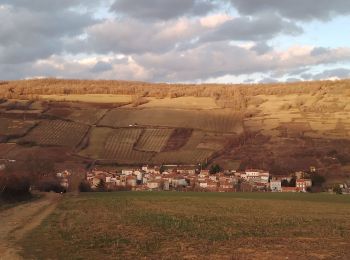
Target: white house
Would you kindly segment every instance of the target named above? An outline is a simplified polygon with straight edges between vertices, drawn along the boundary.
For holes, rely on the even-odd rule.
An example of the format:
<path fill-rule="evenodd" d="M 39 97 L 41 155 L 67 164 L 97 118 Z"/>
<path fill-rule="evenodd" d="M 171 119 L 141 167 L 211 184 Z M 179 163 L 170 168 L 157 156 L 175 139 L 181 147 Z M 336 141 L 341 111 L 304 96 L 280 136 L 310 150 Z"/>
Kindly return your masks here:
<path fill-rule="evenodd" d="M 132 175 L 134 171 L 131 169 L 123 169 L 122 172 L 123 175 Z"/>
<path fill-rule="evenodd" d="M 281 192 L 282 190 L 281 180 L 271 180 L 270 184 L 270 188 L 272 192 Z"/>
<path fill-rule="evenodd" d="M 152 190 L 154 189 L 158 189 L 160 185 L 160 183 L 155 181 L 150 181 L 147 183 L 147 187 Z"/>

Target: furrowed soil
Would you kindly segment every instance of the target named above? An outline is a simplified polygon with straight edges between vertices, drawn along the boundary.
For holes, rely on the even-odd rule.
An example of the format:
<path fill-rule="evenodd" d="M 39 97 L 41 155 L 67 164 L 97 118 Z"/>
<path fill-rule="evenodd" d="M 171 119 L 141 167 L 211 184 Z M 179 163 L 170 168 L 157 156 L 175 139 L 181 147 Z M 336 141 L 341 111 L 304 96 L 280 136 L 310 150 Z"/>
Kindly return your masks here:
<path fill-rule="evenodd" d="M 348 259 L 350 242 L 350 197 L 324 194 L 288 194 L 254 193 L 183 193 L 122 192 L 118 193 L 93 193 L 65 197 L 50 216 L 19 243 L 24 250 L 20 253 L 24 258 L 43 259 Z"/>

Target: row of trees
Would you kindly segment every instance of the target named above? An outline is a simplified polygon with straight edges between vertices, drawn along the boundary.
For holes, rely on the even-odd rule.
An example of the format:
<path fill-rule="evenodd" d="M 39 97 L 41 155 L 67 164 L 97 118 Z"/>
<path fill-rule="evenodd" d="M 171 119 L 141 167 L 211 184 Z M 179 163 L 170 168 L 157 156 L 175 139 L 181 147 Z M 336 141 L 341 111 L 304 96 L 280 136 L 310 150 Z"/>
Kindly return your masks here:
<path fill-rule="evenodd" d="M 65 192 L 65 189 L 61 185 L 60 180 L 55 175 L 54 165 L 52 161 L 44 160 L 40 160 L 36 158 L 30 157 L 25 162 L 14 165 L 9 164 L 5 170 L 0 171 L 0 199 L 7 201 L 19 201 L 28 199 L 32 197 L 31 191 L 34 189 L 45 192 Z"/>
<path fill-rule="evenodd" d="M 30 80 L 5 82 L 0 90 L 0 95 L 7 98 L 34 98 L 39 95 L 58 94 L 115 94 L 132 95 L 138 97 L 158 97 L 156 98 L 189 96 L 200 97 L 212 97 L 219 101 L 224 107 L 232 107 L 238 110 L 244 110 L 250 97 L 260 95 L 305 94 L 315 94 L 330 93 L 337 90 L 338 91 L 342 88 L 347 88 L 349 81 L 346 80 L 337 82 L 326 81 L 320 82 L 309 82 L 282 84 L 248 85 L 231 85 L 203 84 L 199 85 L 191 84 L 187 85 L 181 84 L 152 84 L 141 82 L 113 81 L 71 80 L 48 79 L 40 79 L 36 80 Z M 143 102 L 141 98 L 136 102 Z"/>

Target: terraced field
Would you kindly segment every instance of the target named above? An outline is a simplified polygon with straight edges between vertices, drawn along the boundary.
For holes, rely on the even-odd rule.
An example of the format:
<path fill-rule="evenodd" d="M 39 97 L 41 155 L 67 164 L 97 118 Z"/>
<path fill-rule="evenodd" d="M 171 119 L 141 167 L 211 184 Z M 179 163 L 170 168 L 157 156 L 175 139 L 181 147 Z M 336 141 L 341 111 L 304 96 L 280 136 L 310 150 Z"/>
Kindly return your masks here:
<path fill-rule="evenodd" d="M 124 127 L 136 124 L 140 126 L 159 126 L 177 128 L 185 128 L 198 129 L 207 131 L 225 133 L 225 132 L 232 133 L 241 133 L 243 130 L 241 113 L 237 113 L 231 110 L 214 110 L 204 111 L 198 110 L 164 109 L 122 109 L 115 109 L 109 112 L 100 123 L 101 126 Z"/>
<path fill-rule="evenodd" d="M 28 120 L 12 119 L 4 118 L 0 118 L 0 137 L 3 136 L 22 136 L 36 124 L 36 121 Z"/>
<path fill-rule="evenodd" d="M 151 162 L 157 164 L 165 163 L 184 164 L 188 164 L 201 163 L 205 161 L 214 153 L 224 148 L 227 142 L 232 137 L 231 135 L 223 136 L 218 134 L 208 133 L 200 131 L 193 131 L 186 142 L 180 147 L 167 147 L 166 145 L 175 129 L 159 129 L 125 128 L 115 129 L 104 127 L 93 127 L 90 136 L 89 145 L 83 150 L 78 153 L 82 156 L 102 160 L 117 162 L 121 164 L 132 164 L 147 163 Z"/>
<path fill-rule="evenodd" d="M 214 152 L 213 150 L 201 149 L 196 149 L 194 150 L 184 150 L 165 152 L 159 153 L 155 155 L 152 159 L 152 163 L 157 164 L 190 164 L 204 163 Z"/>
<path fill-rule="evenodd" d="M 50 115 L 60 118 L 65 119 L 84 124 L 91 125 L 95 124 L 106 112 L 107 111 L 106 109 L 90 108 L 79 109 L 59 108 L 52 108 L 45 114 Z"/>
<path fill-rule="evenodd" d="M 8 155 L 10 151 L 14 149 L 16 145 L 14 144 L 0 143 L 0 156 L 4 156 Z"/>
<path fill-rule="evenodd" d="M 85 149 L 80 152 L 80 155 L 96 159 L 114 161 L 119 163 L 128 164 L 143 163 L 148 161 L 151 157 L 152 153 L 143 152 L 134 150 L 134 147 L 142 132 L 142 129 L 117 129 L 103 128 L 97 127 L 99 128 L 93 128 L 90 137 L 89 146 Z"/>
<path fill-rule="evenodd" d="M 163 149 L 171 135 L 173 131 L 173 129 L 145 129 L 142 134 L 135 147 L 136 150 L 154 152 L 159 152 Z"/>
<path fill-rule="evenodd" d="M 142 129 L 119 129 L 114 131 L 108 138 L 105 145 L 104 154 L 103 158 L 109 159 L 110 160 L 114 160 L 120 163 L 136 163 L 134 162 L 142 163 L 147 162 L 150 158 L 152 154 L 141 152 L 134 150 L 134 146 L 142 132 Z"/>
<path fill-rule="evenodd" d="M 85 134 L 88 130 L 88 126 L 81 124 L 72 122 L 57 120 L 43 121 L 36 127 L 25 137 L 20 140 L 26 142 L 31 142 L 39 145 L 60 146 L 74 147 L 79 144 Z"/>
<path fill-rule="evenodd" d="M 230 139 L 232 138 L 232 135 L 225 135 L 210 133 L 205 132 L 196 130 L 192 132 L 192 134 L 187 142 L 180 149 L 167 151 L 163 151 L 157 154 L 152 158 L 152 162 L 156 164 L 166 163 L 179 164 L 191 164 L 202 163 L 206 161 L 216 152 L 222 150 Z"/>

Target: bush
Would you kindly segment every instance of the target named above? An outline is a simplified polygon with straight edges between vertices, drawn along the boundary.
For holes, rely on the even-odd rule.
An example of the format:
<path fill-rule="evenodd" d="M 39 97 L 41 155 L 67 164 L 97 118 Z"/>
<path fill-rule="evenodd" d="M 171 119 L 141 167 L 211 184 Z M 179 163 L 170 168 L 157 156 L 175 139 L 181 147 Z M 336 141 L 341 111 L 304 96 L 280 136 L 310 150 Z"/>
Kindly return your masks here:
<path fill-rule="evenodd" d="M 325 177 L 317 173 L 312 173 L 314 174 L 311 174 L 312 185 L 317 187 L 321 187 L 325 182 L 326 181 Z"/>
<path fill-rule="evenodd" d="M 45 192 L 50 192 L 52 191 L 57 193 L 66 192 L 65 188 L 61 186 L 60 181 L 57 179 L 53 178 L 49 178 L 47 179 L 43 179 L 37 182 L 36 188 L 40 191 Z"/>
<path fill-rule="evenodd" d="M 333 187 L 333 192 L 340 195 L 342 194 L 342 190 L 339 185 L 337 185 Z"/>
<path fill-rule="evenodd" d="M 31 198 L 31 194 L 30 190 L 31 186 L 31 182 L 29 176 L 25 174 L 4 172 L 0 176 L 0 197 L 5 200 L 12 201 L 18 201 L 25 200 Z"/>
<path fill-rule="evenodd" d="M 209 171 L 211 175 L 212 174 L 216 174 L 220 172 L 221 170 L 222 172 L 222 167 L 221 169 L 220 165 L 216 164 L 214 165 L 212 165 Z"/>
<path fill-rule="evenodd" d="M 91 192 L 92 190 L 90 184 L 86 181 L 84 181 L 80 183 L 79 186 L 79 191 L 82 192 Z"/>

